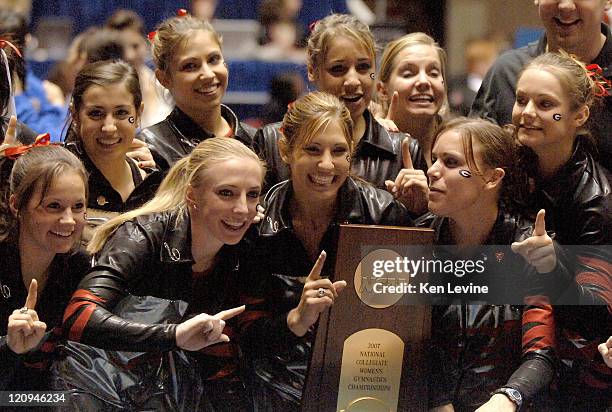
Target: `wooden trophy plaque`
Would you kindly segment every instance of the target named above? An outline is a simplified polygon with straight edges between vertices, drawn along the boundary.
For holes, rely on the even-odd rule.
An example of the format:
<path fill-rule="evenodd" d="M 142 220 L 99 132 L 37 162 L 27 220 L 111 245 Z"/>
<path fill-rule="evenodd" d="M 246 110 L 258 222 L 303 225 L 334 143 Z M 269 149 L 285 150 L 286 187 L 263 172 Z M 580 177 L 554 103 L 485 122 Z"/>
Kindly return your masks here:
<path fill-rule="evenodd" d="M 426 342 L 430 335 L 431 319 L 431 305 L 412 305 L 406 304 L 404 284 L 410 283 L 410 277 L 392 270 L 393 262 L 410 254 L 415 260 L 426 255 L 425 249 L 433 243 L 433 230 L 427 229 L 355 225 L 341 225 L 334 280 L 345 280 L 347 285 L 331 308 L 321 314 L 306 381 L 301 411 L 357 411 L 378 412 L 427 410 L 427 387 Z M 427 274 L 419 274 L 420 281 Z"/>

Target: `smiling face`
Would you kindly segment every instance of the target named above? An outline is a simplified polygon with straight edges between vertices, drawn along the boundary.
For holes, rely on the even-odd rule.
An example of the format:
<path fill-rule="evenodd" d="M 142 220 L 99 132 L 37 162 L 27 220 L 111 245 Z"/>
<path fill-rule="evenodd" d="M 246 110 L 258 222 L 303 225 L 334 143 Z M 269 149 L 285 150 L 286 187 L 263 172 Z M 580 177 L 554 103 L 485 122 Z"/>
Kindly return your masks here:
<path fill-rule="evenodd" d="M 67 253 L 80 240 L 85 223 L 86 189 L 82 176 L 77 172 L 68 170 L 60 174 L 52 183 L 43 198 L 40 184 L 36 188 L 25 209 L 20 211 L 12 210 L 18 216 L 19 224 L 19 245 L 30 253 L 36 251 L 42 255 L 52 257 L 58 253 Z M 13 195 L 10 204 L 14 207 L 16 200 Z"/>
<path fill-rule="evenodd" d="M 579 53 L 586 44 L 593 44 L 601 37 L 601 23 L 605 12 L 610 6 L 610 0 L 539 0 L 538 5 L 539 16 L 546 30 L 548 40 L 554 48 L 561 48 L 570 53 Z"/>
<path fill-rule="evenodd" d="M 374 82 L 372 75 L 375 71 L 374 60 L 366 48 L 357 42 L 344 36 L 339 36 L 331 40 L 327 53 L 316 68 L 308 67 L 308 74 L 309 80 L 315 83 L 320 91 L 327 92 L 339 98 L 346 106 L 351 114 L 354 122 L 364 113 L 372 98 Z"/>
<path fill-rule="evenodd" d="M 428 207 L 430 211 L 438 215 L 454 218 L 462 214 L 472 214 L 482 208 L 481 202 L 486 189 L 486 180 L 492 176 L 492 169 L 485 166 L 481 159 L 481 144 L 473 140 L 474 161 L 478 170 L 472 169 L 468 164 L 465 154 L 463 139 L 460 134 L 452 130 L 448 130 L 438 137 L 432 149 L 432 165 L 427 172 L 429 180 L 429 188 Z"/>
<path fill-rule="evenodd" d="M 142 109 L 134 107 L 134 98 L 127 88 L 125 82 L 120 82 L 103 86 L 92 85 L 84 92 L 81 107 L 75 117 L 78 125 L 79 136 L 85 150 L 90 158 L 95 161 L 101 159 L 124 159 L 135 136 L 139 117 Z"/>
<path fill-rule="evenodd" d="M 405 48 L 398 53 L 393 62 L 393 70 L 389 79 L 385 84 L 380 84 L 382 94 L 389 102 L 395 91 L 399 93 L 399 108 L 404 116 L 432 116 L 438 113 L 443 104 L 445 92 L 442 70 L 442 65 L 438 53 L 434 47 L 428 45 L 416 44 Z"/>
<path fill-rule="evenodd" d="M 167 73 L 159 70 L 156 71 L 156 75 L 164 87 L 170 91 L 178 107 L 193 118 L 200 117 L 202 113 L 218 110 L 228 85 L 228 71 L 225 65 L 220 46 L 212 33 L 204 30 L 193 30 L 188 38 L 174 54 L 171 62 L 168 67 Z"/>
<path fill-rule="evenodd" d="M 262 168 L 254 159 L 234 158 L 216 164 L 204 173 L 202 184 L 197 187 L 190 186 L 187 193 L 187 200 L 190 205 L 190 214 L 192 222 L 192 231 L 196 230 L 203 234 L 206 239 L 207 247 L 218 248 L 225 244 L 236 244 L 241 240 L 256 214 L 256 208 L 259 198 L 263 176 Z"/>
<path fill-rule="evenodd" d="M 570 98 L 563 88 L 561 82 L 551 72 L 537 68 L 531 68 L 524 71 L 517 83 L 516 99 L 512 113 L 512 122 L 518 129 L 518 139 L 522 144 L 531 148 L 537 153 L 555 152 L 560 148 L 565 148 L 565 151 L 570 150 L 573 145 L 577 128 L 583 124 L 588 117 L 588 109 L 584 107 L 572 111 L 570 107 Z"/>
<path fill-rule="evenodd" d="M 307 198 L 316 201 L 334 201 L 340 188 L 347 178 L 350 170 L 350 147 L 343 130 L 338 120 L 331 120 L 326 127 L 319 131 L 308 141 L 296 146 L 293 152 L 283 156 L 284 161 L 289 164 L 291 171 L 291 177 L 293 189 L 302 198 Z"/>

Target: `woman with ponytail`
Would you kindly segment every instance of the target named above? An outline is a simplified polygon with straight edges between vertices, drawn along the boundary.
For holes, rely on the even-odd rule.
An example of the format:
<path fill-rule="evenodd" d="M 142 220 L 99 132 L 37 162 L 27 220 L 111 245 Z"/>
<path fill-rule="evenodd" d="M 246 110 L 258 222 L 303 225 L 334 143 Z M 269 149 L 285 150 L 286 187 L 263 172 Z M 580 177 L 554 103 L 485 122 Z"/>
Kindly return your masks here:
<path fill-rule="evenodd" d="M 238 351 L 275 350 L 269 333 L 265 333 L 266 346 L 250 332 L 252 324 L 265 320 L 253 305 L 245 312 L 244 303 L 258 303 L 248 295 L 250 285 L 238 281 L 239 253 L 238 245 L 255 216 L 264 174 L 264 165 L 249 148 L 235 139 L 211 138 L 199 144 L 187 157 L 176 162 L 160 186 L 154 198 L 140 208 L 119 216 L 99 227 L 88 247 L 96 256 L 94 265 L 79 286 L 65 313 L 64 331 L 69 339 L 100 348 L 120 351 L 163 352 L 184 350 L 197 366 L 196 370 L 204 384 L 205 410 L 248 410 L 250 402 L 238 373 Z M 150 296 L 160 299 L 187 302 L 187 309 L 178 322 L 165 319 L 159 323 L 136 322 L 119 316 L 120 301 L 130 296 L 137 297 Z M 285 322 L 279 322 L 280 331 L 275 328 L 282 342 L 282 329 L 288 330 Z"/>

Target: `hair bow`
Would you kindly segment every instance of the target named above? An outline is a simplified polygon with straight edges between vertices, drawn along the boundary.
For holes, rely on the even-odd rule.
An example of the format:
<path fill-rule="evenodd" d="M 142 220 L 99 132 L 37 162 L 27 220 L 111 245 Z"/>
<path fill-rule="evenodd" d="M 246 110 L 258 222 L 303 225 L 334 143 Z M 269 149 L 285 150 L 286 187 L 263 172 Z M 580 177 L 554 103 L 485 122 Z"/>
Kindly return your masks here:
<path fill-rule="evenodd" d="M 612 88 L 612 82 L 604 77 L 602 68 L 597 64 L 590 64 L 586 66 L 587 72 L 587 76 L 591 77 L 593 81 L 598 88 L 598 91 L 593 94 L 598 97 L 610 96 L 609 90 Z"/>
<path fill-rule="evenodd" d="M 179 8 L 176 13 L 177 16 L 179 17 L 183 17 L 188 15 L 188 11 L 187 10 L 183 8 Z"/>
<path fill-rule="evenodd" d="M 317 24 L 320 20 L 316 20 L 312 22 L 311 22 L 309 26 L 307 27 L 309 27 L 309 31 L 312 32 L 313 32 Z"/>
<path fill-rule="evenodd" d="M 157 31 L 152 31 L 148 33 L 147 38 L 152 42 L 155 38 L 156 34 L 157 36 Z"/>
<path fill-rule="evenodd" d="M 15 159 L 28 151 L 33 147 L 46 146 L 50 146 L 50 134 L 48 133 L 38 135 L 33 143 L 29 145 L 14 146 L 6 148 L 4 152 L 5 157 L 12 159 Z"/>

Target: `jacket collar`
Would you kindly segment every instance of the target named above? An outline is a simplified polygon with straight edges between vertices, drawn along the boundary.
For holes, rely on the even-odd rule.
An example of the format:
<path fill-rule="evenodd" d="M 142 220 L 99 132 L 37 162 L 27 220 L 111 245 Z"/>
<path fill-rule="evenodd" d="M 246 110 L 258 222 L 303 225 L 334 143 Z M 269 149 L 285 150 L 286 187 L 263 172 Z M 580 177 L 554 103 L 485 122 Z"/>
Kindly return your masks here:
<path fill-rule="evenodd" d="M 160 253 L 160 261 L 166 263 L 182 263 L 189 262 L 193 263 L 193 259 L 191 251 L 191 233 L 190 218 L 187 212 L 180 213 L 175 211 L 166 212 L 170 214 L 163 234 Z"/>
<path fill-rule="evenodd" d="M 536 178 L 535 182 L 536 190 L 541 190 L 544 196 L 548 197 L 553 203 L 557 203 L 553 200 L 565 198 L 564 195 L 575 191 L 578 184 L 583 177 L 588 166 L 589 158 L 586 154 L 579 139 L 577 138 L 573 154 L 565 165 L 563 165 L 553 178 L 545 180 Z"/>
<path fill-rule="evenodd" d="M 292 196 L 292 189 L 291 180 L 287 180 L 277 184 L 271 188 L 265 198 L 266 211 L 264 218 L 260 224 L 258 230 L 259 235 L 264 236 L 270 236 L 287 229 L 292 229 L 291 217 L 289 207 L 290 200 Z M 365 218 L 366 213 L 363 205 L 360 199 L 358 186 L 352 178 L 349 176 L 339 191 L 339 207 L 334 220 L 337 223 L 363 223 Z"/>
<path fill-rule="evenodd" d="M 175 107 L 168 117 L 168 118 L 176 127 L 184 137 L 191 141 L 199 142 L 215 136 L 213 134 L 203 129 L 177 106 Z M 252 146 L 252 142 L 248 134 L 243 128 L 234 112 L 230 108 L 225 105 L 221 104 L 221 115 L 229 124 L 236 138 L 248 146 Z"/>
<path fill-rule="evenodd" d="M 191 250 L 192 243 L 191 238 L 191 232 L 190 217 L 187 212 L 180 213 L 172 210 L 169 214 L 162 239 L 160 254 L 160 262 L 172 264 L 187 263 L 193 264 L 194 261 Z M 218 264 L 215 264 L 215 270 L 219 267 L 231 271 L 235 271 L 239 269 L 239 250 L 237 246 L 228 245 L 224 245 L 219 252 Z"/>
<path fill-rule="evenodd" d="M 504 245 L 509 244 L 514 241 L 514 236 L 517 223 L 517 218 L 506 210 L 502 205 L 500 205 L 495 223 L 485 243 L 488 245 Z M 431 221 L 427 226 L 435 230 L 435 235 L 434 244 L 439 245 L 449 245 L 453 244 L 450 235 L 449 218 L 436 215 L 430 213 L 419 219 L 424 222 Z"/>
<path fill-rule="evenodd" d="M 365 120 L 366 128 L 364 135 L 358 144 L 366 144 L 374 146 L 379 149 L 391 153 L 389 154 L 397 155 L 400 148 L 395 146 L 389 132 L 384 127 L 378 123 L 367 109 L 366 109 L 363 114 Z"/>

